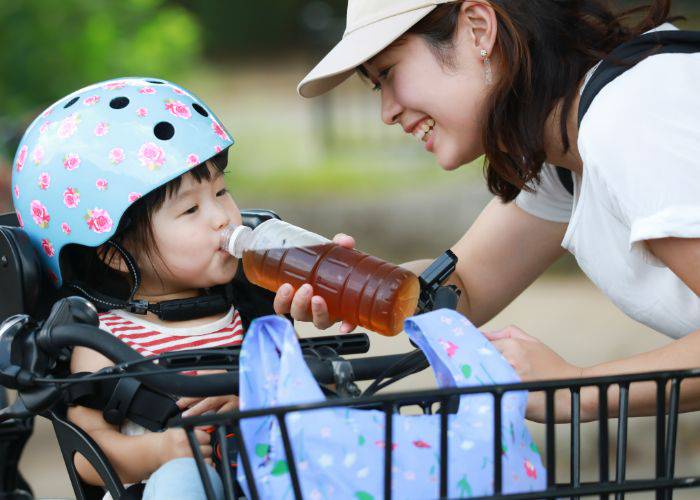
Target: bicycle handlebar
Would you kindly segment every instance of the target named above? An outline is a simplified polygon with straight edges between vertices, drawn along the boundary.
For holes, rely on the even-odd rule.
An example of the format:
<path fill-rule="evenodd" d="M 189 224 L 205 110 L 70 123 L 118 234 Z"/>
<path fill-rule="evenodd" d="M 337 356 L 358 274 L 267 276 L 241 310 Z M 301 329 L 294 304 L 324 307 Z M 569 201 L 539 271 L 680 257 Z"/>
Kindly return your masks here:
<path fill-rule="evenodd" d="M 152 388 L 182 396 L 211 396 L 238 393 L 239 381 L 237 369 L 227 373 L 196 376 L 174 374 L 153 362 L 149 361 L 135 364 L 127 375 L 137 378 Z M 80 346 L 92 349 L 102 354 L 118 365 L 124 363 L 144 360 L 144 357 L 110 334 L 92 325 L 81 324 L 59 325 L 46 331 L 37 338 L 37 345 L 46 352 L 57 352 L 66 347 Z M 392 366 L 407 355 L 398 353 L 397 355 L 381 356 L 345 360 L 352 368 L 354 380 L 372 380 L 383 374 L 388 366 Z M 305 356 L 305 360 L 315 378 L 322 384 L 331 384 L 336 381 L 332 360 L 319 359 L 312 356 Z M 388 371 L 387 376 L 397 375 L 405 368 L 398 367 Z M 180 367 L 184 370 L 190 367 Z"/>

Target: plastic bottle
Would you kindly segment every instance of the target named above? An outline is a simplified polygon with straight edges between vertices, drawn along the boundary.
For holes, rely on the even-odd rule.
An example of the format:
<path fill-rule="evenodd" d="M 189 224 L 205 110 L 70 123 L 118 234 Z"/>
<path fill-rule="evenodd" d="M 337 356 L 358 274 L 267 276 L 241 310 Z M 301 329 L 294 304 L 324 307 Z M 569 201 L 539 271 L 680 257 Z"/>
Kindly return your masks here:
<path fill-rule="evenodd" d="M 269 219 L 252 230 L 248 226 L 230 225 L 221 234 L 221 248 L 243 261 L 244 272 L 251 282 L 274 292 L 284 283 L 289 283 L 296 289 L 306 283 L 311 284 L 315 295 L 319 295 L 325 299 L 331 317 L 344 320 L 384 335 L 393 336 L 402 331 L 404 320 L 415 313 L 420 291 L 418 278 L 408 270 L 355 250 L 342 247 L 319 235 L 277 219 Z"/>

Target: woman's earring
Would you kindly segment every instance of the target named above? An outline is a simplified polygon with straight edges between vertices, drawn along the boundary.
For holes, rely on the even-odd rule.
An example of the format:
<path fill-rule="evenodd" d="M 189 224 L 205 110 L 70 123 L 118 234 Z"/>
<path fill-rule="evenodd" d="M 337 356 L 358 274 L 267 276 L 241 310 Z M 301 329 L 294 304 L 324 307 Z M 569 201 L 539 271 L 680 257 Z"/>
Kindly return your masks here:
<path fill-rule="evenodd" d="M 490 58 L 488 57 L 488 53 L 486 49 L 481 49 L 480 54 L 482 58 L 484 64 L 485 76 L 485 81 L 487 85 L 491 85 L 493 82 L 493 78 Z"/>

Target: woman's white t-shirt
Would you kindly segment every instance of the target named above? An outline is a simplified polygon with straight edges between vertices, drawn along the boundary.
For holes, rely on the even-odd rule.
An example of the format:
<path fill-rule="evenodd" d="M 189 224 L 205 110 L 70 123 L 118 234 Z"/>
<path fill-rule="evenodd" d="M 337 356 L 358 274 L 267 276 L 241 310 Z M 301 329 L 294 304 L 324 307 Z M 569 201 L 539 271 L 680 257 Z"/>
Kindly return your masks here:
<path fill-rule="evenodd" d="M 571 252 L 586 275 L 628 316 L 670 337 L 678 338 L 700 328 L 700 298 L 646 248 L 645 240 L 669 237 L 700 238 L 700 53 L 687 54 L 660 54 L 647 58 L 604 87 L 592 103 L 581 124 L 577 143 L 583 163 L 583 176 L 574 175 L 574 193 L 573 198 L 562 186 L 552 165 L 544 165 L 539 185 L 533 183 L 534 193 L 522 191 L 516 199 L 517 206 L 542 219 L 569 223 L 562 246 Z M 675 29 L 670 24 L 658 29 Z"/>

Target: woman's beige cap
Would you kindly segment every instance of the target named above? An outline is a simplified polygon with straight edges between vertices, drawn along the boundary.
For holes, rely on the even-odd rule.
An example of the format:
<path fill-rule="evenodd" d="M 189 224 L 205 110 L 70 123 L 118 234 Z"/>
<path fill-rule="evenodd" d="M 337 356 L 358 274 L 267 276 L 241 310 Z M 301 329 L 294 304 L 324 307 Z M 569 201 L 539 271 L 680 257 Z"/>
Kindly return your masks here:
<path fill-rule="evenodd" d="M 297 90 L 304 97 L 315 97 L 330 90 L 351 76 L 357 66 L 362 64 L 376 55 L 402 35 L 437 6 L 455 0 L 349 0 L 348 4 L 346 29 L 342 39 L 299 84 Z"/>

